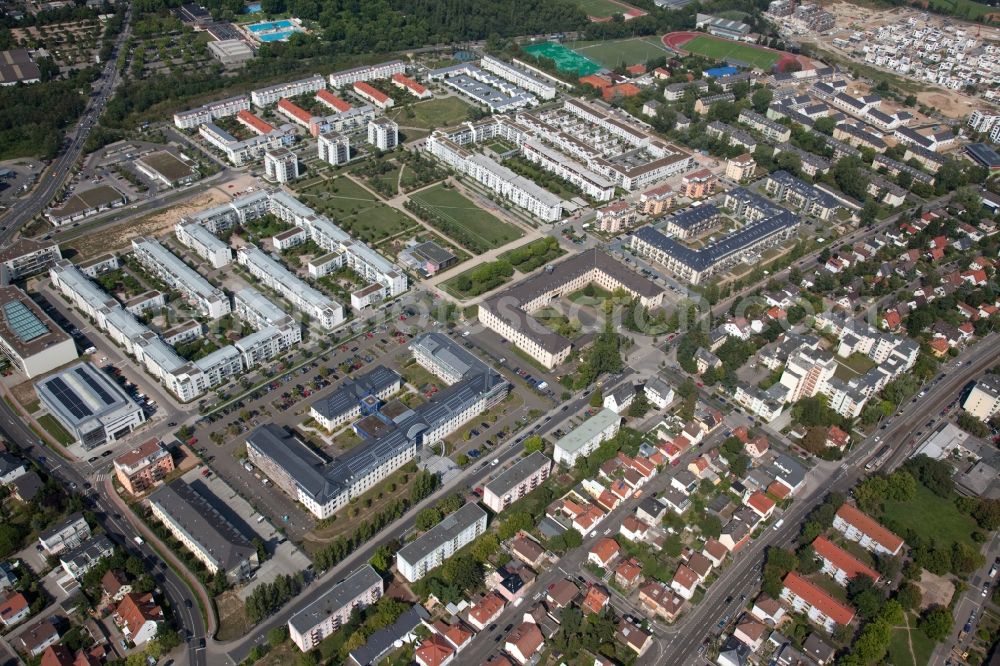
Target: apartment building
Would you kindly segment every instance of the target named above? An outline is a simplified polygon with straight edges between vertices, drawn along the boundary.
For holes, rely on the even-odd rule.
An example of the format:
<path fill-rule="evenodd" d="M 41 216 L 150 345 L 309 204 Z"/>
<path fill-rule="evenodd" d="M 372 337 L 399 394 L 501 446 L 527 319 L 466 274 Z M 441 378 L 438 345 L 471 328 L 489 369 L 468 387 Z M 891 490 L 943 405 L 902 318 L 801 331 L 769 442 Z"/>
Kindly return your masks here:
<path fill-rule="evenodd" d="M 159 439 L 153 438 L 134 448 L 114 458 L 113 464 L 117 480 L 131 495 L 136 495 L 145 491 L 161 480 L 174 469 L 173 457 Z"/>
<path fill-rule="evenodd" d="M 251 275 L 269 288 L 275 290 L 290 302 L 296 309 L 312 318 L 321 328 L 332 330 L 344 322 L 343 306 L 304 282 L 275 260 L 252 244 L 246 244 L 237 253 L 237 262 L 248 269 Z"/>
<path fill-rule="evenodd" d="M 284 184 L 298 178 L 300 174 L 298 158 L 294 152 L 284 147 L 266 151 L 264 155 L 265 177 L 269 180 Z"/>
<path fill-rule="evenodd" d="M 7 285 L 14 281 L 46 271 L 54 263 L 62 259 L 61 251 L 57 243 L 50 241 L 41 241 L 22 237 L 0 250 L 0 286 Z"/>
<path fill-rule="evenodd" d="M 709 169 L 702 169 L 685 175 L 682 180 L 683 195 L 692 199 L 699 199 L 711 195 L 718 181 L 717 177 Z"/>
<path fill-rule="evenodd" d="M 756 162 L 750 153 L 744 153 L 744 154 L 728 160 L 725 173 L 726 177 L 738 183 L 750 179 L 754 176 L 756 169 Z"/>
<path fill-rule="evenodd" d="M 824 536 L 820 535 L 811 544 L 816 557 L 822 564 L 822 572 L 834 578 L 842 586 L 846 586 L 855 576 L 866 576 L 876 583 L 881 579 L 879 573 L 859 560 L 848 552 L 838 546 Z"/>
<path fill-rule="evenodd" d="M 635 223 L 636 217 L 636 212 L 631 203 L 623 200 L 620 200 L 598 209 L 596 213 L 596 223 L 599 230 L 606 233 L 616 234 L 629 228 Z"/>
<path fill-rule="evenodd" d="M 212 122 L 199 126 L 199 135 L 212 145 L 224 153 L 229 161 L 235 166 L 239 167 L 262 158 L 266 151 L 276 149 L 282 146 L 289 145 L 294 141 L 295 135 L 291 125 L 284 125 L 265 134 L 260 134 L 241 141 Z"/>
<path fill-rule="evenodd" d="M 676 238 L 689 239 L 702 235 L 719 227 L 723 219 L 721 211 L 713 204 L 706 203 L 699 206 L 693 206 L 676 212 L 668 217 L 663 227 L 664 232 Z"/>
<path fill-rule="evenodd" d="M 989 133 L 1000 118 L 1000 114 L 996 114 L 991 111 L 976 109 L 970 115 L 967 121 L 967 125 L 971 130 L 982 133 Z"/>
<path fill-rule="evenodd" d="M 405 65 L 400 59 L 372 65 L 366 65 L 336 72 L 329 74 L 329 84 L 332 88 L 339 89 L 357 82 L 384 79 L 388 79 L 397 74 L 405 74 Z"/>
<path fill-rule="evenodd" d="M 737 118 L 738 122 L 748 126 L 759 132 L 767 141 L 774 143 L 787 142 L 791 137 L 791 128 L 785 125 L 776 122 L 749 109 L 743 109 Z"/>
<path fill-rule="evenodd" d="M 281 332 L 283 348 L 288 348 L 301 342 L 301 325 L 290 316 L 281 308 L 251 287 L 247 287 L 235 293 L 233 299 L 233 310 L 237 317 L 258 331 L 270 328 L 274 328 Z"/>
<path fill-rule="evenodd" d="M 146 237 L 139 237 L 132 240 L 133 254 L 141 265 L 170 287 L 179 292 L 186 302 L 195 306 L 203 316 L 213 319 L 217 319 L 228 314 L 231 310 L 229 299 L 222 290 L 213 286 L 195 270 L 189 266 L 154 239 Z"/>
<path fill-rule="evenodd" d="M 11 367 L 30 379 L 49 372 L 78 358 L 75 344 L 71 336 L 64 332 L 23 290 L 15 286 L 2 286 L 0 290 L 0 352 L 10 363 Z"/>
<path fill-rule="evenodd" d="M 833 631 L 839 626 L 847 626 L 853 621 L 855 613 L 852 608 L 837 601 L 824 590 L 795 572 L 790 572 L 784 579 L 781 599 L 791 606 L 795 611 L 805 614 L 810 620 L 819 625 L 829 632 Z"/>
<path fill-rule="evenodd" d="M 101 560 L 111 556 L 114 552 L 115 545 L 106 535 L 102 534 L 84 540 L 72 548 L 67 548 L 60 552 L 59 557 L 60 565 L 65 573 L 79 580 L 89 571 L 99 564 Z"/>
<path fill-rule="evenodd" d="M 489 482 L 483 486 L 483 503 L 495 513 L 499 513 L 521 498 L 534 490 L 548 478 L 551 469 L 552 461 L 541 452 L 536 451 L 520 460 Z"/>
<path fill-rule="evenodd" d="M 475 503 L 469 503 L 457 511 L 445 517 L 442 521 L 419 537 L 399 550 L 396 555 L 397 570 L 408 582 L 416 582 L 433 569 L 440 565 L 457 551 L 485 532 L 487 524 L 487 513 Z"/>
<path fill-rule="evenodd" d="M 290 638 L 301 651 L 308 652 L 347 623 L 354 611 L 360 611 L 378 601 L 383 596 L 384 588 L 382 577 L 368 564 L 364 564 L 343 580 L 335 584 L 313 602 L 293 615 L 287 622 Z"/>
<path fill-rule="evenodd" d="M 530 313 L 565 295 L 571 294 L 593 283 L 610 292 L 622 289 L 641 302 L 644 307 L 656 307 L 662 302 L 663 290 L 598 249 L 592 249 L 549 267 L 543 272 L 528 278 L 480 303 L 478 314 L 481 323 L 510 341 L 544 366 L 550 369 L 566 360 L 572 347 L 571 341 L 549 329 L 531 317 Z"/>
<path fill-rule="evenodd" d="M 80 363 L 49 375 L 35 384 L 36 392 L 41 403 L 49 412 L 86 451 L 111 441 L 116 441 L 128 435 L 146 420 L 142 409 L 116 383 L 90 363 Z"/>
<path fill-rule="evenodd" d="M 310 408 L 310 415 L 321 427 L 330 432 L 335 432 L 339 426 L 352 420 L 375 413 L 378 406 L 401 389 L 403 380 L 399 373 L 380 365 L 361 376 L 345 378 L 343 384 L 334 392 L 313 402 Z"/>
<path fill-rule="evenodd" d="M 571 467 L 575 464 L 579 457 L 590 455 L 602 443 L 616 436 L 619 430 L 621 422 L 621 416 L 611 409 L 603 408 L 598 412 L 556 441 L 553 455 L 555 462 Z"/>
<path fill-rule="evenodd" d="M 149 498 L 149 505 L 153 514 L 212 574 L 223 573 L 229 581 L 236 583 L 248 579 L 259 565 L 257 551 L 247 538 L 214 507 L 209 499 L 203 496 L 191 486 L 178 479 L 157 489 Z"/>
<path fill-rule="evenodd" d="M 824 390 L 826 383 L 833 377 L 838 365 L 832 354 L 820 349 L 801 348 L 789 356 L 779 383 L 789 390 L 785 401 L 794 403 L 804 398 L 813 397 Z"/>
<path fill-rule="evenodd" d="M 730 146 L 739 146 L 749 153 L 754 153 L 758 144 L 757 139 L 746 131 L 718 121 L 713 121 L 706 126 L 705 133 L 712 138 L 723 140 Z"/>
<path fill-rule="evenodd" d="M 554 85 L 525 70 L 488 55 L 484 55 L 479 63 L 479 67 L 515 84 L 519 87 L 545 100 L 551 100 L 555 98 L 557 90 Z"/>
<path fill-rule="evenodd" d="M 257 135 L 266 135 L 270 133 L 275 129 L 272 125 L 253 113 L 247 110 L 241 110 L 236 115 L 236 119 L 240 124 L 254 132 Z"/>
<path fill-rule="evenodd" d="M 214 268 L 221 268 L 231 263 L 233 256 L 232 248 L 201 225 L 193 223 L 178 222 L 174 228 L 175 236 L 181 244 L 195 252 L 199 257 L 207 262 Z"/>
<path fill-rule="evenodd" d="M 365 82 L 358 81 L 352 84 L 352 89 L 354 94 L 368 101 L 383 111 L 394 106 L 394 100 L 383 92 Z"/>
<path fill-rule="evenodd" d="M 646 191 L 640 195 L 639 203 L 642 207 L 642 212 L 647 215 L 658 216 L 662 214 L 673 205 L 676 196 L 671 186 L 665 184 Z"/>
<path fill-rule="evenodd" d="M 962 406 L 964 410 L 982 421 L 989 421 L 996 413 L 1000 412 L 1000 377 L 993 374 L 986 374 L 975 382 L 973 387 L 963 401 Z"/>
<path fill-rule="evenodd" d="M 430 99 L 433 95 L 426 87 L 401 73 L 391 75 L 391 84 L 420 99 Z"/>
<path fill-rule="evenodd" d="M 325 82 L 323 77 L 317 74 L 306 78 L 286 83 L 282 83 L 251 91 L 250 97 L 252 104 L 260 109 L 276 103 L 283 98 L 290 98 L 305 94 L 317 92 L 325 87 Z"/>
<path fill-rule="evenodd" d="M 540 139 L 526 139 L 521 146 L 523 156 L 530 161 L 540 165 L 546 170 L 568 181 L 576 186 L 588 196 L 598 201 L 610 201 L 614 196 L 616 183 L 556 150 L 547 147 Z"/>
<path fill-rule="evenodd" d="M 845 122 L 838 125 L 834 128 L 833 134 L 833 138 L 847 143 L 852 146 L 860 148 L 867 147 L 879 153 L 884 152 L 888 146 L 883 139 L 870 131 L 861 123 L 854 124 Z"/>
<path fill-rule="evenodd" d="M 429 71 L 428 76 L 429 81 L 439 81 L 475 103 L 489 109 L 491 113 L 504 113 L 536 104 L 538 99 L 529 92 L 506 80 L 481 68 L 471 61 Z"/>
<path fill-rule="evenodd" d="M 386 117 L 381 117 L 368 122 L 368 142 L 381 151 L 389 151 L 395 149 L 398 144 L 398 124 Z"/>
<path fill-rule="evenodd" d="M 319 134 L 317 141 L 319 159 L 334 166 L 338 166 L 349 162 L 351 156 L 350 149 L 350 142 L 347 136 L 338 132 L 331 131 Z"/>
<path fill-rule="evenodd" d="M 233 116 L 242 111 L 250 109 L 250 98 L 245 95 L 241 95 L 209 103 L 197 108 L 175 113 L 173 119 L 175 126 L 181 129 L 192 129 L 204 124 L 210 123 L 219 118 Z"/>
<path fill-rule="evenodd" d="M 838 509 L 832 526 L 846 538 L 859 544 L 873 553 L 894 556 L 900 554 L 905 543 L 902 539 L 873 519 L 850 504 L 845 503 Z"/>
<path fill-rule="evenodd" d="M 60 523 L 42 531 L 39 535 L 39 544 L 46 554 L 50 556 L 57 555 L 66 550 L 74 548 L 84 541 L 90 538 L 92 533 L 90 528 L 81 511 L 72 514 Z"/>

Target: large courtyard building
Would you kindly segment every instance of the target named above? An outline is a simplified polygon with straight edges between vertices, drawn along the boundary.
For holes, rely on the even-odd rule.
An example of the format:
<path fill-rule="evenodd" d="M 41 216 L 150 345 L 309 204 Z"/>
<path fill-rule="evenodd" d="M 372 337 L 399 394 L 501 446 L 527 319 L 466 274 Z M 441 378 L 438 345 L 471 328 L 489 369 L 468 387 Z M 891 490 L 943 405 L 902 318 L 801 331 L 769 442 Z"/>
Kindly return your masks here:
<path fill-rule="evenodd" d="M 67 334 L 20 288 L 13 286 L 0 287 L 0 351 L 8 360 L 13 368 L 28 378 L 39 376 L 77 359 L 78 355 L 73 339 Z"/>
<path fill-rule="evenodd" d="M 582 289 L 592 282 L 610 292 L 621 289 L 638 299 L 643 306 L 650 308 L 660 306 L 664 292 L 652 282 L 627 268 L 619 262 L 597 249 L 591 249 L 560 263 L 549 267 L 543 272 L 528 278 L 479 303 L 478 317 L 482 324 L 510 341 L 545 367 L 551 369 L 565 361 L 573 346 L 573 342 L 553 331 L 532 317 L 531 313 L 562 297 Z"/>
<path fill-rule="evenodd" d="M 207 123 L 199 126 L 199 135 L 210 144 L 224 153 L 229 161 L 235 166 L 239 167 L 262 158 L 267 151 L 290 145 L 296 139 L 292 126 L 287 124 L 263 134 L 258 134 L 242 140 L 238 139 L 231 134 L 214 123 Z"/>
<path fill-rule="evenodd" d="M 141 408 L 114 382 L 90 363 L 81 363 L 51 375 L 35 384 L 36 392 L 42 405 L 63 425 L 70 434 L 86 451 L 122 438 L 145 422 L 145 417 Z"/>

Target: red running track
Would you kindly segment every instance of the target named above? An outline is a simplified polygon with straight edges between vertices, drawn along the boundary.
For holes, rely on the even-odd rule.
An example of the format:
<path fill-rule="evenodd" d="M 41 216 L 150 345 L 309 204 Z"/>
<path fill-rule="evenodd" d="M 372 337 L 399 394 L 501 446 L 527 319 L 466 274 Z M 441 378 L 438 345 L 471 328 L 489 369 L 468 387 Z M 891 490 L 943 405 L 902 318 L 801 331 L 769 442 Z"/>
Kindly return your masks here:
<path fill-rule="evenodd" d="M 661 38 L 662 43 L 668 48 L 674 51 L 687 54 L 687 51 L 683 49 L 683 45 L 698 36 L 709 36 L 707 33 L 686 31 L 668 33 Z M 792 63 L 799 62 L 803 70 L 813 68 L 813 64 L 808 58 L 754 44 L 755 48 L 774 52 L 780 55 L 780 59 L 776 63 L 776 67 L 777 71 L 784 71 Z"/>

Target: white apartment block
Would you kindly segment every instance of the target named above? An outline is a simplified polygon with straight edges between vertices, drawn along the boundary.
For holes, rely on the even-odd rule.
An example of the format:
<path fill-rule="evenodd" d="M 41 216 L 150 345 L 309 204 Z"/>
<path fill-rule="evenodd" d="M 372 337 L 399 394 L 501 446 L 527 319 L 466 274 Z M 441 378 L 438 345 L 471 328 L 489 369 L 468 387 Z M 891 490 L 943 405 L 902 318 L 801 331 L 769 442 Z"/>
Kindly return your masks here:
<path fill-rule="evenodd" d="M 337 166 L 347 163 L 350 159 L 350 143 L 349 139 L 346 135 L 336 132 L 326 132 L 319 135 L 317 141 L 319 159 L 332 165 Z"/>
<path fill-rule="evenodd" d="M 483 503 L 495 513 L 499 513 L 541 485 L 548 478 L 553 462 L 546 456 L 540 452 L 536 451 L 518 461 L 484 486 L 483 495 Z"/>
<path fill-rule="evenodd" d="M 235 166 L 241 166 L 261 158 L 269 150 L 273 150 L 290 143 L 295 137 L 290 125 L 285 125 L 266 134 L 258 135 L 242 141 L 237 139 L 223 129 L 212 123 L 208 123 L 199 126 L 199 135 L 209 143 L 224 153 L 229 161 Z"/>
<path fill-rule="evenodd" d="M 398 551 L 396 557 L 398 571 L 408 582 L 416 582 L 433 569 L 441 565 L 457 551 L 485 532 L 487 524 L 487 513 L 475 503 L 469 503 L 457 511 L 447 516 L 437 525 Z"/>
<path fill-rule="evenodd" d="M 1000 382 L 998 376 L 993 374 L 986 374 L 976 382 L 961 405 L 963 409 L 982 421 L 987 421 L 1000 411 Z"/>
<path fill-rule="evenodd" d="M 603 407 L 601 410 L 565 435 L 555 443 L 554 454 L 555 461 L 568 467 L 572 467 L 580 456 L 588 456 L 603 442 L 616 436 L 619 430 L 621 422 L 621 416 L 609 409 Z"/>
<path fill-rule="evenodd" d="M 240 111 L 250 109 L 250 100 L 245 94 L 209 103 L 197 108 L 175 113 L 173 119 L 176 126 L 181 129 L 192 129 L 222 117 L 234 116 Z"/>
<path fill-rule="evenodd" d="M 235 293 L 233 299 L 233 310 L 237 317 L 248 324 L 256 330 L 272 328 L 278 329 L 284 338 L 283 345 L 290 346 L 301 343 L 301 325 L 283 310 L 259 292 L 249 286 Z"/>
<path fill-rule="evenodd" d="M 289 636 L 301 651 L 308 652 L 347 623 L 354 611 L 363 609 L 373 604 L 380 599 L 384 591 L 383 580 L 370 564 L 364 564 L 343 580 L 335 584 L 313 602 L 293 615 L 288 622 Z"/>
<path fill-rule="evenodd" d="M 213 286 L 202 276 L 155 240 L 147 237 L 138 237 L 132 241 L 133 253 L 141 265 L 183 296 L 187 302 L 197 307 L 202 315 L 215 319 L 227 315 L 231 310 L 229 299 L 222 290 Z"/>
<path fill-rule="evenodd" d="M 329 74 L 329 83 L 332 88 L 338 89 L 359 82 L 389 78 L 395 74 L 405 74 L 405 65 L 400 59 L 372 65 L 366 65 Z"/>
<path fill-rule="evenodd" d="M 615 189 L 615 183 L 556 150 L 547 147 L 538 139 L 528 139 L 521 146 L 523 156 L 530 161 L 538 164 L 547 170 L 577 186 L 588 196 L 598 201 L 609 201 L 614 197 Z"/>
<path fill-rule="evenodd" d="M 174 226 L 175 235 L 179 242 L 193 251 L 202 259 L 206 261 L 214 268 L 221 268 L 231 263 L 233 256 L 232 248 L 202 226 L 198 224 L 181 222 Z"/>
<path fill-rule="evenodd" d="M 513 83 L 519 87 L 545 100 L 552 100 L 556 95 L 557 90 L 554 85 L 531 73 L 486 54 L 481 60 L 479 65 L 482 69 L 493 73 Z"/>
<path fill-rule="evenodd" d="M 788 389 L 787 401 L 793 403 L 805 398 L 813 397 L 823 390 L 828 380 L 832 378 L 837 368 L 837 362 L 830 353 L 823 350 L 806 348 L 798 350 L 789 357 L 779 383 Z"/>
<path fill-rule="evenodd" d="M 56 555 L 63 551 L 74 548 L 91 536 L 92 532 L 82 513 L 77 512 L 71 515 L 64 521 L 42 532 L 39 536 L 39 544 L 48 555 Z"/>
<path fill-rule="evenodd" d="M 237 254 L 237 262 L 246 268 L 254 278 L 260 280 L 265 286 L 276 291 L 292 303 L 293 307 L 306 314 L 316 321 L 322 329 L 332 330 L 344 322 L 343 306 L 307 284 L 298 278 L 278 262 L 252 244 L 240 248 Z"/>
<path fill-rule="evenodd" d="M 381 117 L 368 122 L 368 142 L 377 148 L 382 151 L 389 151 L 394 149 L 398 144 L 398 124 L 386 117 Z"/>
<path fill-rule="evenodd" d="M 281 147 L 265 152 L 264 159 L 265 173 L 265 177 L 270 180 L 283 184 L 289 182 L 298 178 L 300 174 L 298 159 L 294 152 L 287 148 Z"/>
<path fill-rule="evenodd" d="M 261 107 L 266 107 L 276 103 L 283 98 L 289 98 L 308 93 L 314 93 L 325 87 L 325 79 L 318 74 L 304 79 L 275 85 L 251 91 L 251 100 L 254 106 Z"/>

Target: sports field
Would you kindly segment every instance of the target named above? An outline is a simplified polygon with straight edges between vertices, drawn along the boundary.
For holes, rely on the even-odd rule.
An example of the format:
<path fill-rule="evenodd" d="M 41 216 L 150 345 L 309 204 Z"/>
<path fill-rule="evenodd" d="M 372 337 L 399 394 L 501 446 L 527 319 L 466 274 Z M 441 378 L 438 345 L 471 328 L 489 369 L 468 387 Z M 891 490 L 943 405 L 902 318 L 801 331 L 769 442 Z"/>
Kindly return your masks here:
<path fill-rule="evenodd" d="M 573 51 L 609 69 L 613 69 L 620 65 L 629 66 L 644 63 L 654 58 L 663 56 L 668 54 L 658 37 L 641 37 L 620 40 L 579 42 L 575 42 L 567 44 Z"/>
<path fill-rule="evenodd" d="M 609 18 L 617 14 L 622 14 L 628 19 L 647 14 L 647 12 L 627 4 L 613 1 L 614 0 L 576 0 L 576 4 L 591 18 L 596 19 Z"/>
<path fill-rule="evenodd" d="M 522 232 L 516 227 L 501 220 L 475 204 L 453 188 L 446 188 L 440 184 L 413 194 L 412 199 L 435 214 L 440 220 L 428 220 L 431 225 L 440 227 L 444 233 L 460 244 L 476 251 L 486 248 L 498 247 L 523 236 Z"/>
<path fill-rule="evenodd" d="M 522 49 L 531 56 L 548 58 L 553 60 L 560 71 L 565 72 L 571 72 L 581 77 L 596 73 L 602 69 L 601 65 L 560 44 L 552 42 L 542 42 L 526 46 Z"/>
<path fill-rule="evenodd" d="M 688 52 L 728 62 L 739 62 L 766 71 L 770 70 L 781 57 L 779 52 L 762 49 L 751 45 L 706 35 L 700 35 L 682 44 L 680 48 Z"/>

